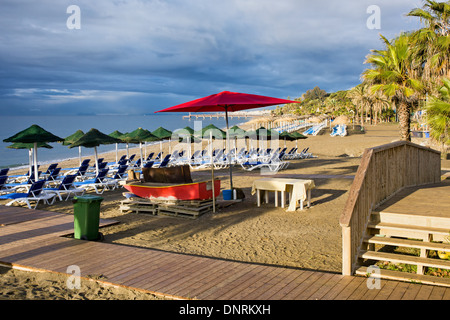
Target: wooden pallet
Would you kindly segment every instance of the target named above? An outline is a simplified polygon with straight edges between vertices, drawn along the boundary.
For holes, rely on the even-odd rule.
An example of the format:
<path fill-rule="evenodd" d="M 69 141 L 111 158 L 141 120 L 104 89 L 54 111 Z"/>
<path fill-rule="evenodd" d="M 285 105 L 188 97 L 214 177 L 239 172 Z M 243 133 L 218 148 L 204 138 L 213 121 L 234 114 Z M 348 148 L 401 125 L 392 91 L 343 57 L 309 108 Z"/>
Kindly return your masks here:
<path fill-rule="evenodd" d="M 122 212 L 126 212 L 130 211 L 136 213 L 143 213 L 155 215 L 165 215 L 181 217 L 194 218 L 194 219 L 208 212 L 211 212 L 213 207 L 213 200 L 191 200 L 187 201 L 177 200 L 154 200 L 132 197 L 122 201 L 119 208 Z"/>

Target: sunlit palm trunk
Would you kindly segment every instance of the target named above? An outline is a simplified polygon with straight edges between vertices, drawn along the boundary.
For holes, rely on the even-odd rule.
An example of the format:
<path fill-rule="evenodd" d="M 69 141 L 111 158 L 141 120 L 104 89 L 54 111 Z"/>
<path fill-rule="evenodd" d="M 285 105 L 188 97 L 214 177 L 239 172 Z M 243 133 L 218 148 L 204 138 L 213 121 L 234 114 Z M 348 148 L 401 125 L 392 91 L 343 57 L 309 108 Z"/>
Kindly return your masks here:
<path fill-rule="evenodd" d="M 409 105 L 406 101 L 402 100 L 404 101 L 399 101 L 397 109 L 400 129 L 400 136 L 401 140 L 406 141 L 411 141 L 410 128 L 410 107 Z"/>

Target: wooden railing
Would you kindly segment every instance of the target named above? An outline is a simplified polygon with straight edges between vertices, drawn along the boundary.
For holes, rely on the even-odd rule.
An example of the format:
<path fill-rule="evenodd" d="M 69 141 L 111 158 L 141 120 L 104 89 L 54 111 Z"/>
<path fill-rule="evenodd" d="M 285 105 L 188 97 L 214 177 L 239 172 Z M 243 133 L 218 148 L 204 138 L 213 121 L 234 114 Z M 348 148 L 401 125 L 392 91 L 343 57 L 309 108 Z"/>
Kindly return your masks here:
<path fill-rule="evenodd" d="M 361 162 L 350 190 L 348 199 L 340 219 L 340 224 L 342 228 L 342 243 L 343 247 L 342 268 L 343 275 L 353 275 L 357 263 L 358 251 L 362 242 L 372 210 L 381 203 L 405 187 L 440 182 L 440 152 L 405 141 L 400 141 L 365 150 Z"/>

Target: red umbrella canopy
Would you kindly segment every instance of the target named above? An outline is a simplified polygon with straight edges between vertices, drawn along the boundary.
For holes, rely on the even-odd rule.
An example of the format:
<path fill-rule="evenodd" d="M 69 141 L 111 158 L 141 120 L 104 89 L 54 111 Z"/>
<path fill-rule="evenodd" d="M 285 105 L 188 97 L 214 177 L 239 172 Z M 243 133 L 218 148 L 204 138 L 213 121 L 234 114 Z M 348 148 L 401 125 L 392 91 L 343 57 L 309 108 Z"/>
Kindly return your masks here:
<path fill-rule="evenodd" d="M 232 92 L 228 91 L 224 91 L 219 93 L 180 104 L 172 107 L 157 111 L 155 112 L 222 112 L 225 110 L 233 112 L 247 109 L 264 107 L 278 104 L 301 103 L 297 101 L 294 101 L 258 95 Z"/>

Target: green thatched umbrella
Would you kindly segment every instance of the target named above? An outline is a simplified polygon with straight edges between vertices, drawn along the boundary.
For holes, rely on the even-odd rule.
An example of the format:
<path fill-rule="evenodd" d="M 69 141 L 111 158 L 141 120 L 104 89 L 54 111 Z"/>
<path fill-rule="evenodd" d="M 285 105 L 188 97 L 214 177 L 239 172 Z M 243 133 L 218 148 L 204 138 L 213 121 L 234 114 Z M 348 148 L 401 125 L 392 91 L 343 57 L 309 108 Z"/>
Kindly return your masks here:
<path fill-rule="evenodd" d="M 284 145 L 286 148 L 286 141 L 293 141 L 298 139 L 295 137 L 290 133 L 286 131 L 282 131 L 284 132 L 280 133 L 280 139 L 283 139 L 284 141 Z"/>
<path fill-rule="evenodd" d="M 229 137 L 232 138 L 245 138 L 246 134 L 246 131 L 242 129 L 235 125 L 229 129 Z"/>
<path fill-rule="evenodd" d="M 15 142 L 26 143 L 31 143 L 35 145 L 33 146 L 34 152 L 34 162 L 36 182 L 39 178 L 39 174 L 37 168 L 37 148 L 38 143 L 45 142 L 43 143 L 50 142 L 60 142 L 64 140 L 64 139 L 57 136 L 47 131 L 39 126 L 35 124 L 28 128 L 19 132 L 16 134 L 2 141 L 6 142 L 10 142 L 15 143 Z"/>
<path fill-rule="evenodd" d="M 246 132 L 246 136 L 252 139 L 261 140 L 281 139 L 280 138 L 280 136 L 277 131 L 276 131 L 272 129 L 267 129 L 263 127 L 258 128 L 258 129 Z"/>
<path fill-rule="evenodd" d="M 138 128 L 132 132 L 128 133 L 124 139 L 128 140 L 129 141 L 133 141 L 130 143 L 138 143 L 140 147 L 141 168 L 143 165 L 142 144 L 142 142 L 160 141 L 161 139 L 153 134 L 153 133 L 147 130 L 142 128 Z"/>
<path fill-rule="evenodd" d="M 151 132 L 152 134 L 156 136 L 160 139 L 171 139 L 172 133 L 172 132 L 162 127 L 160 127 L 155 130 Z"/>
<path fill-rule="evenodd" d="M 108 144 L 121 143 L 121 140 L 118 139 L 105 134 L 96 129 L 92 128 L 92 129 L 77 140 L 68 147 L 71 148 L 81 146 L 88 148 L 94 148 L 95 153 L 96 173 L 98 176 L 98 160 L 97 147 L 101 145 Z"/>
<path fill-rule="evenodd" d="M 301 139 L 307 139 L 307 136 L 304 136 L 304 135 L 300 133 L 295 131 L 296 132 L 292 132 L 290 133 L 295 139 L 296 143 L 296 147 L 298 147 L 298 140 Z"/>
<path fill-rule="evenodd" d="M 197 134 L 201 134 L 201 137 L 204 139 L 209 139 L 210 137 L 210 133 L 212 133 L 213 138 L 219 138 L 226 139 L 226 132 L 222 130 L 216 126 L 212 124 L 210 124 L 203 128 L 198 132 L 195 133 Z"/>
<path fill-rule="evenodd" d="M 170 149 L 172 133 L 171 131 L 166 129 L 162 127 L 160 127 L 153 131 L 152 130 L 152 134 L 160 138 L 160 151 L 162 154 L 162 140 L 169 140 L 169 152 L 171 151 Z"/>
<path fill-rule="evenodd" d="M 109 134 L 109 136 L 116 138 L 120 140 L 121 140 L 121 138 L 124 134 L 120 132 L 117 130 L 115 130 L 115 131 Z M 116 143 L 116 164 L 118 161 L 118 143 Z M 122 143 L 124 143 L 123 141 Z"/>
<path fill-rule="evenodd" d="M 81 130 L 77 130 L 76 132 L 69 136 L 65 138 L 62 144 L 65 145 L 69 145 L 76 141 L 77 140 L 82 136 L 84 135 L 84 132 Z M 82 161 L 81 160 L 82 157 L 81 152 L 81 145 L 79 148 L 79 158 L 80 166 Z"/>
<path fill-rule="evenodd" d="M 201 141 L 194 136 L 195 132 L 191 127 L 187 126 L 185 128 L 179 129 L 174 130 L 173 133 L 172 137 L 175 138 L 179 139 L 179 142 L 182 142 L 186 137 L 186 141 L 190 141 L 192 143 L 196 142 L 200 142 Z"/>

